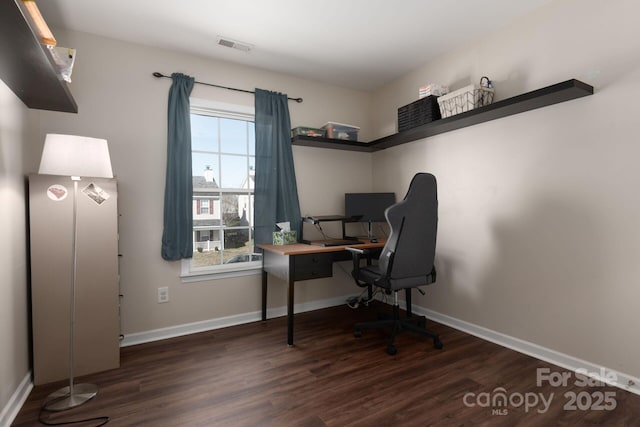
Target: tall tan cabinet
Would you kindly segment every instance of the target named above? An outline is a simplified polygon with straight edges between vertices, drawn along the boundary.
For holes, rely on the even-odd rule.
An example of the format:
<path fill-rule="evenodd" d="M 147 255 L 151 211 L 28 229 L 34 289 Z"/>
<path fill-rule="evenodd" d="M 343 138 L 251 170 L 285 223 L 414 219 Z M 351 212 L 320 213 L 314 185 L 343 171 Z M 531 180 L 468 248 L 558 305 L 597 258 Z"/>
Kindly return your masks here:
<path fill-rule="evenodd" d="M 34 383 L 38 385 L 69 378 L 71 284 L 73 261 L 72 251 L 73 221 L 73 183 L 68 176 L 30 175 L 29 180 L 29 197 L 32 312 L 34 367 Z M 120 367 L 119 340 L 120 331 L 119 308 L 118 236 L 117 187 L 115 179 L 84 178 L 78 183 L 77 204 L 77 256 L 74 377 Z"/>

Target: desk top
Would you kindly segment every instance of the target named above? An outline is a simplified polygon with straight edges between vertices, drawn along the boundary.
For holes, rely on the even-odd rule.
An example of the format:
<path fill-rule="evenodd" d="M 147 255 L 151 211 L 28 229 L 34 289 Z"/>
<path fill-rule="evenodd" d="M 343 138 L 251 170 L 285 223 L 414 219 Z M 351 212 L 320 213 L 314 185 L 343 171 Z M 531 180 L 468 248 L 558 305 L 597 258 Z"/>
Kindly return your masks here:
<path fill-rule="evenodd" d="M 294 255 L 318 253 L 324 253 L 344 251 L 346 247 L 352 247 L 360 249 L 375 248 L 382 248 L 387 240 L 380 239 L 375 244 L 366 239 L 359 239 L 365 243 L 340 246 L 327 246 L 327 247 L 316 245 L 299 243 L 287 245 L 257 244 L 258 247 L 266 251 L 277 253 L 281 255 Z"/>

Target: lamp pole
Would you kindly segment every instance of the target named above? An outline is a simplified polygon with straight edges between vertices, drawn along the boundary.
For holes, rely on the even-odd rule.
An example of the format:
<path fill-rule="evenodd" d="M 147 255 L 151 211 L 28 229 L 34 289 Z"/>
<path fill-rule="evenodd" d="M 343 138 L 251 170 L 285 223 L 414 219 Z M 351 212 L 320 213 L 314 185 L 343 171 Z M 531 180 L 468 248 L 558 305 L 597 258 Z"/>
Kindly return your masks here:
<path fill-rule="evenodd" d="M 73 209 L 72 254 L 73 258 L 71 276 L 70 305 L 70 329 L 69 386 L 64 387 L 49 395 L 43 409 L 51 411 L 61 411 L 73 408 L 82 404 L 96 396 L 98 389 L 96 385 L 92 384 L 79 384 L 74 386 L 75 342 L 76 289 L 77 271 L 77 202 L 78 182 L 81 178 L 77 176 L 71 176 L 74 185 L 73 196 Z"/>

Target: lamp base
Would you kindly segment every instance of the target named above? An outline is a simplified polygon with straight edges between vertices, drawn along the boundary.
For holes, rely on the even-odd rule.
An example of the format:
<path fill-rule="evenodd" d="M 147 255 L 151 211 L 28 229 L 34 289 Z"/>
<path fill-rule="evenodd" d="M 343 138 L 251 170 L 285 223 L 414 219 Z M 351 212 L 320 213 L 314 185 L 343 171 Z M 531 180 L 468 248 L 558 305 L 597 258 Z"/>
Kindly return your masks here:
<path fill-rule="evenodd" d="M 50 411 L 63 411 L 81 405 L 92 398 L 97 395 L 98 388 L 96 385 L 90 384 L 78 384 L 73 386 L 73 393 L 69 393 L 70 387 L 68 386 L 64 387 L 49 395 L 46 402 L 51 402 L 45 404 L 44 409 Z"/>

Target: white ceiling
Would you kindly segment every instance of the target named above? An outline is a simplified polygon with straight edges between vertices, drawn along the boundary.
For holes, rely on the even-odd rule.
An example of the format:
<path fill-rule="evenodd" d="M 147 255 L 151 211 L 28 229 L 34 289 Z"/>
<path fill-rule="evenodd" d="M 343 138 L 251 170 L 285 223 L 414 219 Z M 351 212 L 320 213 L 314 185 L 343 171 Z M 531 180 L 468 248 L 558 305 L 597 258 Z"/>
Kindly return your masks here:
<path fill-rule="evenodd" d="M 448 50 L 458 47 L 499 28 L 553 0 L 187 0 L 42 0 L 37 3 L 49 26 L 92 33 L 112 38 L 175 50 L 247 65 L 360 90 L 373 90 L 416 68 Z M 217 45 L 218 35 L 253 45 L 253 51 L 247 53 Z M 168 73 L 176 70 L 159 70 Z"/>

